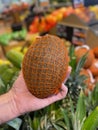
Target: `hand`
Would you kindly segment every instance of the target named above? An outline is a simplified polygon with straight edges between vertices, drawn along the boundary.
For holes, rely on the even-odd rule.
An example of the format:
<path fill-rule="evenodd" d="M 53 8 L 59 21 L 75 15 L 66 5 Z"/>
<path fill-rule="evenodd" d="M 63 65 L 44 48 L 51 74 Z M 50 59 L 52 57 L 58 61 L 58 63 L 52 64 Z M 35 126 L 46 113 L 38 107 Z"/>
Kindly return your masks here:
<path fill-rule="evenodd" d="M 19 76 L 13 85 L 12 89 L 9 91 L 12 93 L 14 100 L 15 105 L 16 103 L 16 107 L 19 114 L 20 115 L 27 112 L 34 111 L 38 110 L 47 106 L 55 102 L 64 98 L 65 98 L 66 95 L 68 90 L 67 91 L 67 87 L 62 83 L 61 90 L 57 95 L 54 95 L 50 97 L 42 99 L 36 97 L 29 92 L 26 86 L 25 82 L 23 78 L 22 71 Z M 68 73 L 66 80 L 67 80 L 71 71 L 71 69 L 69 66 Z"/>

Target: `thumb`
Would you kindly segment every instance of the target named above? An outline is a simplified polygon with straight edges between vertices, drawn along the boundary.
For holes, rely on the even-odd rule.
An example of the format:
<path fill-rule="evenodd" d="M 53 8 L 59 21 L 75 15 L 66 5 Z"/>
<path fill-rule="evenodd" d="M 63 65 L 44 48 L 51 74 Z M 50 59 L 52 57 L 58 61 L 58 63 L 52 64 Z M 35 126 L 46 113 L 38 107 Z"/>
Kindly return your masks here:
<path fill-rule="evenodd" d="M 57 94 L 47 98 L 49 102 L 50 105 L 52 103 L 58 101 L 66 97 L 68 90 L 68 88 L 63 84 L 62 84 L 60 92 Z"/>
<path fill-rule="evenodd" d="M 61 89 L 59 93 L 56 95 L 57 100 L 60 100 L 66 97 L 68 90 L 67 86 L 66 86 L 62 83 Z"/>
<path fill-rule="evenodd" d="M 45 107 L 53 103 L 62 99 L 66 97 L 68 90 L 68 88 L 63 84 L 62 84 L 60 92 L 58 94 L 50 96 L 50 97 L 43 99 L 42 99 L 41 103 L 43 106 L 41 107 Z"/>

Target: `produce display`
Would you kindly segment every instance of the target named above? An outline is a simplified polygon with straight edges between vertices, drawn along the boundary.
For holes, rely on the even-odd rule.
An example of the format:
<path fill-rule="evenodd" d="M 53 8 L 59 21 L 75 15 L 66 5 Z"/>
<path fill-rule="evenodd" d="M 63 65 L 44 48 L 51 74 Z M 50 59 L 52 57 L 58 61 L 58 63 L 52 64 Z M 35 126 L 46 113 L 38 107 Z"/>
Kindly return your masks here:
<path fill-rule="evenodd" d="M 37 66 L 38 67 L 43 70 L 43 68 L 40 68 L 41 64 L 40 60 L 38 60 L 38 65 L 37 62 L 32 65 L 34 66 L 28 66 L 27 62 L 23 64 L 23 60 L 29 59 L 31 57 L 27 58 L 27 54 L 28 54 L 32 55 L 31 51 L 30 53 L 28 52 L 34 48 L 41 48 L 41 47 L 43 43 L 43 46 L 40 55 L 38 55 L 40 51 L 40 49 L 34 49 L 38 51 L 33 50 L 36 58 L 33 59 L 33 61 L 36 61 L 38 57 L 40 57 L 41 61 L 45 59 L 45 63 L 47 62 L 44 67 L 50 67 L 54 63 L 52 62 L 51 62 L 54 58 L 53 56 L 50 59 L 52 58 L 52 60 L 48 63 L 49 58 L 50 57 L 48 57 L 51 51 L 53 55 L 52 48 L 58 52 L 59 51 L 61 52 L 58 53 L 62 55 L 62 49 L 66 52 L 64 48 L 67 48 L 69 57 L 70 57 L 69 65 L 72 67 L 72 71 L 69 78 L 65 84 L 67 85 L 68 89 L 69 90 L 66 98 L 43 109 L 38 111 L 25 114 L 21 117 L 19 117 L 20 121 L 20 124 L 18 119 L 13 120 L 7 124 L 4 124 L 0 126 L 0 128 L 8 130 L 13 129 L 16 124 L 18 128 L 23 129 L 23 130 L 28 128 L 29 127 L 33 130 L 37 130 L 39 129 L 44 130 L 48 130 L 52 129 L 57 130 L 61 129 L 62 130 L 80 130 L 78 129 L 83 130 L 87 129 L 92 128 L 91 130 L 95 130 L 98 126 L 97 127 L 98 120 L 97 116 L 98 112 L 97 102 L 98 96 L 98 82 L 97 75 L 95 78 L 89 69 L 83 67 L 86 60 L 88 52 L 87 54 L 81 56 L 80 60 L 77 63 L 77 58 L 75 54 L 76 49 L 77 48 L 72 45 L 68 46 L 68 41 L 65 40 L 64 46 L 62 42 L 62 40 L 55 36 L 45 35 L 47 36 L 40 37 L 35 40 L 27 50 L 28 50 L 24 59 L 24 54 L 21 50 L 14 48 L 7 53 L 6 55 L 8 60 L 2 61 L 0 67 L 0 93 L 2 94 L 9 90 L 13 83 L 17 78 L 17 77 L 22 66 L 25 73 L 29 70 L 26 68 L 30 68 L 29 72 L 32 74 L 32 72 L 35 76 L 37 74 L 30 70 Z M 53 41 L 54 45 L 52 42 L 48 42 L 50 49 L 46 46 L 44 45 L 48 43 L 42 41 L 51 37 L 59 40 L 56 44 L 54 39 Z M 49 72 L 45 71 L 43 72 L 44 76 L 41 75 L 44 80 L 46 79 L 45 75 L 47 72 L 47 77 L 48 79 L 50 75 L 48 75 L 50 71 Z M 55 74 L 59 72 L 57 70 L 61 70 L 61 66 L 60 69 L 58 66 L 58 69 L 56 69 Z M 41 82 L 38 78 L 37 85 L 41 84 Z M 94 119 L 95 119 L 93 125 L 90 121 Z M 54 88 L 54 90 L 58 89 L 52 87 L 52 90 L 50 90 L 51 93 Z M 26 69 L 25 71 L 23 65 L 25 65 Z M 60 41 L 59 46 L 57 43 Z M 47 58 L 44 58 L 46 54 Z M 65 72 L 63 68 L 62 72 Z M 37 91 L 39 91 L 39 88 L 37 88 Z M 32 60 L 30 59 L 31 64 Z M 59 64 L 58 60 L 57 59 L 58 64 Z M 66 61 L 63 62 L 66 63 Z M 52 70 L 52 68 L 49 69 Z M 88 48 L 90 47 L 85 47 Z M 68 67 L 68 62 L 67 65 Z M 41 90 L 40 93 L 41 95 Z M 43 98 L 45 97 L 40 97 Z"/>
<path fill-rule="evenodd" d="M 70 6 L 68 7 L 63 7 L 56 9 L 51 10 L 51 13 L 46 13 L 42 16 L 33 16 L 32 22 L 29 26 L 29 30 L 24 29 L 20 31 L 0 35 L 0 43 L 3 54 L 3 58 L 0 61 L 0 95 L 8 92 L 19 75 L 19 74 L 22 69 L 24 79 L 28 89 L 32 94 L 39 98 L 45 98 L 52 95 L 52 94 L 56 94 L 60 91 L 60 87 L 62 82 L 67 86 L 68 90 L 67 96 L 63 99 L 48 106 L 40 110 L 24 114 L 4 124 L 0 125 L 0 130 L 97 130 L 98 128 L 98 46 L 96 42 L 96 47 L 91 48 L 87 45 L 76 45 L 72 43 L 66 39 L 53 35 L 48 34 L 48 31 L 57 25 L 58 22 L 64 19 L 68 16 L 73 13 L 79 17 L 87 23 L 95 19 L 98 19 L 98 6 L 91 6 L 87 8 L 78 8 L 74 9 L 74 8 Z M 66 82 L 64 82 L 65 77 L 66 79 L 68 66 L 71 66 L 72 70 Z M 17 46 L 10 46 L 12 39 L 18 42 Z M 8 46 L 12 47 L 4 53 L 4 47 Z M 41 36 L 41 33 L 44 33 L 47 32 L 47 35 Z M 24 44 L 20 44 L 20 40 L 23 40 Z M 16 6 L 15 9 L 21 11 Z"/>
<path fill-rule="evenodd" d="M 39 33 L 43 32 L 47 32 L 48 31 L 55 26 L 58 22 L 62 20 L 71 14 L 73 14 L 77 15 L 80 19 L 86 23 L 89 23 L 90 21 L 97 20 L 98 18 L 97 14 L 98 15 L 97 11 L 98 13 L 98 7 L 94 6 L 92 8 L 92 6 L 88 8 L 82 7 L 84 8 L 74 8 L 71 6 L 68 7 L 62 7 L 58 9 L 54 10 L 49 14 L 47 14 L 47 13 L 41 16 L 36 16 L 33 18 L 31 23 L 29 27 L 29 32 L 32 33 L 41 32 Z"/>
<path fill-rule="evenodd" d="M 98 19 L 98 6 L 97 5 L 95 6 L 91 6 L 87 7 L 91 10 L 90 11 L 94 12 L 96 19 Z"/>
<path fill-rule="evenodd" d="M 88 70 L 83 68 L 82 70 L 81 68 L 80 75 L 85 75 L 86 77 L 86 78 L 84 82 L 85 83 L 87 87 L 85 89 L 85 94 L 88 95 L 89 91 L 93 91 L 95 85 L 94 84 L 94 79 L 91 72 Z"/>
<path fill-rule="evenodd" d="M 92 73 L 94 77 L 98 76 L 98 59 L 94 59 L 92 64 L 89 69 L 90 69 L 90 70 Z"/>
<path fill-rule="evenodd" d="M 81 47 L 77 47 L 75 50 L 75 54 L 77 58 L 76 57 L 78 63 L 80 59 L 85 53 L 88 53 L 86 61 L 84 65 L 84 68 L 89 68 L 91 65 L 94 59 L 94 55 L 92 50 L 88 49 L 86 45 L 86 47 L 84 46 L 79 46 Z"/>
<path fill-rule="evenodd" d="M 0 35 L 0 45 L 6 46 L 7 45 L 11 42 L 9 41 L 16 40 L 24 40 L 26 36 L 27 32 L 25 29 L 20 30 L 22 31 L 18 31 L 5 34 Z"/>
<path fill-rule="evenodd" d="M 87 53 L 87 56 L 86 61 L 83 67 L 83 71 L 82 69 L 80 73 L 86 75 L 87 76 L 87 80 L 85 80 L 85 82 L 87 85 L 88 87 L 85 89 L 86 95 L 90 89 L 91 92 L 93 90 L 95 86 L 96 78 L 98 75 L 98 59 L 96 57 L 96 53 L 97 47 L 96 47 L 92 49 L 88 48 L 90 47 L 86 45 L 82 45 L 84 46 L 76 47 L 75 52 L 76 57 L 76 61 L 79 62 L 80 58 L 86 53 Z"/>
<path fill-rule="evenodd" d="M 98 58 L 98 47 L 94 47 L 96 48 L 93 48 L 93 51 L 96 58 Z"/>
<path fill-rule="evenodd" d="M 61 21 L 64 17 L 65 18 L 72 13 L 74 13 L 74 9 L 71 7 L 65 8 L 67 7 L 62 7 L 62 8 L 52 11 L 53 12 L 49 14 L 45 14 L 45 16 L 37 17 L 39 16 L 34 17 L 34 20 L 33 18 L 32 22 L 29 27 L 29 32 L 31 33 L 42 32 L 46 32 L 50 30 L 52 28 L 57 24 L 57 22 Z"/>
<path fill-rule="evenodd" d="M 98 47 L 96 47 L 92 49 L 91 49 L 86 45 L 87 46 L 82 46 L 78 48 L 78 46 L 75 50 L 75 53 L 77 61 L 78 62 L 80 58 L 85 54 L 83 53 L 87 53 L 87 58 L 85 63 L 83 67 L 84 68 L 90 70 L 93 76 L 94 77 L 98 76 L 98 57 L 96 57 L 96 52 L 98 51 L 96 51 Z M 87 49 L 88 48 L 90 49 Z"/>
<path fill-rule="evenodd" d="M 21 68 L 21 63 L 23 59 L 23 54 L 20 52 L 18 52 L 14 50 L 11 50 L 7 52 L 6 56 L 16 67 Z"/>

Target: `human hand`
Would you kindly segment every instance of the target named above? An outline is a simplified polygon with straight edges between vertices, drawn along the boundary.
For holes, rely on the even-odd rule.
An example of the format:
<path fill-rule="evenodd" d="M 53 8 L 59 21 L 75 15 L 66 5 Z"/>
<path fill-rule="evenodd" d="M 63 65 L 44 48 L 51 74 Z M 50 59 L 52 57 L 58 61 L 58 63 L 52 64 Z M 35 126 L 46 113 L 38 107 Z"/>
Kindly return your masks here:
<path fill-rule="evenodd" d="M 24 82 L 22 71 L 19 76 L 13 85 L 12 89 L 10 91 L 12 94 L 14 99 L 14 103 L 16 104 L 17 111 L 19 115 L 20 115 L 27 112 L 34 111 L 41 109 L 57 101 L 62 99 L 66 96 L 67 92 L 68 91 L 66 86 L 62 83 L 61 90 L 58 94 L 50 96 L 50 97 L 42 99 L 36 97 L 29 92 L 26 86 L 25 81 Z M 69 67 L 67 76 L 66 80 L 67 80 L 70 74 L 71 70 L 71 68 Z"/>
<path fill-rule="evenodd" d="M 31 94 L 28 90 L 25 84 L 25 82 L 23 78 L 22 71 L 19 76 L 13 85 L 10 91 L 0 96 L 0 124 L 1 124 L 19 116 L 22 114 L 27 113 L 25 112 L 35 111 L 45 107 L 57 101 L 62 99 L 66 96 L 67 92 L 68 91 L 66 86 L 62 83 L 61 89 L 59 93 L 57 94 L 55 94 L 47 98 L 41 99 L 38 98 Z M 71 68 L 69 67 L 67 75 L 67 77 L 64 82 L 67 80 L 71 71 Z"/>

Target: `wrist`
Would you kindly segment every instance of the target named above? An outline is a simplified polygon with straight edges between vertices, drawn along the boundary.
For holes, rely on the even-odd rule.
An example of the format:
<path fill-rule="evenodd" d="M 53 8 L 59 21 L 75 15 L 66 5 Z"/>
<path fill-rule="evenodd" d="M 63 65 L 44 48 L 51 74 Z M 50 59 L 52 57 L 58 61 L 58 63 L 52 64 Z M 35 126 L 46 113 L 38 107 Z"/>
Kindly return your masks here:
<path fill-rule="evenodd" d="M 16 117 L 20 115 L 19 114 L 17 110 L 16 104 L 13 97 L 13 94 L 10 90 L 9 92 L 0 96 L 0 124 L 4 123 L 10 120 L 11 120 Z"/>

